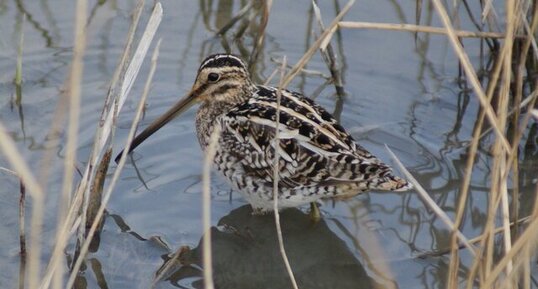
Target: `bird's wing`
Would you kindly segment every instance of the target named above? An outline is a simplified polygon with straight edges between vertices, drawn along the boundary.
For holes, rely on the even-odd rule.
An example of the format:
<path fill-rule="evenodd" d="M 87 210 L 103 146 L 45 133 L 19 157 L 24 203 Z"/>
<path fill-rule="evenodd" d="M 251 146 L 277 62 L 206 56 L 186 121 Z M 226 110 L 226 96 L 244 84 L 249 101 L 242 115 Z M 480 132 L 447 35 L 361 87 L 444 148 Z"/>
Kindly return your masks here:
<path fill-rule="evenodd" d="M 367 151 L 354 142 L 352 138 L 325 109 L 299 94 L 283 90 L 279 109 L 279 118 L 277 127 L 277 110 L 276 91 L 265 87 L 260 87 L 258 93 L 247 102 L 228 113 L 221 121 L 222 133 L 220 144 L 226 151 L 235 155 L 240 161 L 245 172 L 272 183 L 275 152 L 275 133 L 278 126 L 279 169 L 279 186 L 286 187 L 332 185 L 343 183 L 366 181 L 376 176 L 390 173 L 390 169 Z"/>

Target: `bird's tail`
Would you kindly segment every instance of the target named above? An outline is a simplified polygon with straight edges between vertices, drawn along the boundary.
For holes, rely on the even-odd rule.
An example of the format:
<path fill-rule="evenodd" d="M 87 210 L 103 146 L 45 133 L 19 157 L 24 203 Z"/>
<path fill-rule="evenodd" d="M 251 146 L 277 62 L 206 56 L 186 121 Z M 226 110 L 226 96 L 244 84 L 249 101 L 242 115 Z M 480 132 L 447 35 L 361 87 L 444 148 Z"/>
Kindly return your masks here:
<path fill-rule="evenodd" d="M 371 182 L 369 187 L 373 190 L 394 191 L 406 191 L 412 189 L 413 185 L 406 180 L 396 176 L 390 174 L 381 178 L 377 178 L 376 180 Z"/>

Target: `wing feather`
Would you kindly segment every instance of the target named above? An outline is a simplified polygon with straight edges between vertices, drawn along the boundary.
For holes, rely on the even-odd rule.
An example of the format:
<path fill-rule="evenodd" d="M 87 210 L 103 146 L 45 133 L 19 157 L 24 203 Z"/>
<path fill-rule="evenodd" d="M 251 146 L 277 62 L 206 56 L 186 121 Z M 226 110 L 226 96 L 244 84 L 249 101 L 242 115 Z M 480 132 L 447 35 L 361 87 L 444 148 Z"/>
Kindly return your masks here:
<path fill-rule="evenodd" d="M 299 94 L 283 90 L 279 112 L 279 160 L 278 164 L 279 178 L 279 186 L 291 188 L 327 185 L 347 184 L 357 182 L 364 181 L 381 174 L 389 173 L 390 169 L 367 151 L 354 142 L 352 138 L 325 109 Z M 234 109 L 221 119 L 222 131 L 221 144 L 223 150 L 232 153 L 241 165 L 244 172 L 272 183 L 273 179 L 273 164 L 276 151 L 274 142 L 276 127 L 276 118 L 277 108 L 274 89 L 260 86 L 260 91 L 251 100 L 240 107 Z"/>

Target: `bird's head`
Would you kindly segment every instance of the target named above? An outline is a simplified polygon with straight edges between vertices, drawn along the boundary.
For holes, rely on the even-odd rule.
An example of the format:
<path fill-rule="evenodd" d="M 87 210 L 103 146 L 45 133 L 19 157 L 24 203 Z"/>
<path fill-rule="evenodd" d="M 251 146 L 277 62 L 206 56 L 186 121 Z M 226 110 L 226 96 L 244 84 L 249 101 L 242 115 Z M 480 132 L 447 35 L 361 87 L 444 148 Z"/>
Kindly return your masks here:
<path fill-rule="evenodd" d="M 239 57 L 229 54 L 215 54 L 206 58 L 200 65 L 195 82 L 191 90 L 165 113 L 150 124 L 147 128 L 134 138 L 129 149 L 129 152 L 133 150 L 146 139 L 170 121 L 186 110 L 195 103 L 199 102 L 206 103 L 215 103 L 218 105 L 228 105 L 243 101 L 244 99 L 248 97 L 253 88 L 248 71 L 245 64 Z M 121 154 L 116 159 L 117 162 Z"/>

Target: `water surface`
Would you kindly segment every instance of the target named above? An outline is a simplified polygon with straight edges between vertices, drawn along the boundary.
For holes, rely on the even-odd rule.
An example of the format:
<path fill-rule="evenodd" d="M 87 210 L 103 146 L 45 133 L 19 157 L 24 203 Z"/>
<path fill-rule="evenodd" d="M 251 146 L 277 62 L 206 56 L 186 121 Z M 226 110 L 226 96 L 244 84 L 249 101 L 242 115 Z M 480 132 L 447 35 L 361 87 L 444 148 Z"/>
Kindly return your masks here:
<path fill-rule="evenodd" d="M 449 215 L 453 216 L 467 157 L 467 149 L 478 113 L 478 100 L 458 79 L 458 63 L 446 37 L 399 32 L 349 29 L 340 32 L 332 42 L 341 60 L 346 94 L 343 99 L 338 98 L 333 87 L 317 74 L 300 74 L 288 88 L 316 96 L 316 101 L 331 111 L 362 145 L 389 164 L 394 164 L 384 146 L 388 145 L 434 199 Z M 99 248 L 91 253 L 76 288 L 148 288 L 157 272 L 175 251 L 182 250 L 182 262 L 158 284 L 158 288 L 199 288 L 201 284 L 199 244 L 202 238 L 201 207 L 201 170 L 203 157 L 196 139 L 194 127 L 195 109 L 191 109 L 152 137 L 135 151 L 137 172 L 131 163 L 124 170 L 110 201 Z M 345 202 L 322 202 L 323 221 L 313 226 L 306 219 L 307 208 L 286 211 L 282 217 L 286 247 L 301 288 L 444 288 L 449 256 L 417 258 L 418 254 L 445 249 L 450 240 L 449 231 L 413 191 L 402 193 L 366 193 Z M 2 2 L 0 8 L 0 119 L 33 169 L 38 172 L 38 163 L 44 152 L 53 151 L 53 163 L 50 167 L 43 238 L 43 263 L 47 262 L 53 242 L 64 155 L 64 135 L 49 135 L 49 127 L 68 72 L 73 46 L 74 3 L 66 0 Z M 158 65 L 142 125 L 147 125 L 190 89 L 201 60 L 211 53 L 222 52 L 228 47 L 236 54 L 248 56 L 254 42 L 255 30 L 249 28 L 241 38 L 234 40 L 235 27 L 224 37 L 215 37 L 215 33 L 241 8 L 241 0 L 202 1 L 163 1 L 164 17 L 157 34 L 162 41 Z M 222 288 L 284 288 L 289 285 L 276 244 L 272 217 L 250 217 L 245 201 L 215 174 L 212 180 L 212 217 L 216 283 Z M 84 61 L 78 155 L 78 167 L 83 168 L 90 152 L 99 115 L 108 86 L 124 45 L 134 1 L 101 1 L 90 3 L 91 12 L 87 25 L 89 39 Z M 312 41 L 316 26 L 309 1 L 274 1 L 264 43 L 254 74 L 255 79 L 266 80 L 285 55 L 290 64 L 297 62 Z M 19 277 L 18 210 L 19 182 L 11 176 L 0 172 L 0 266 L 0 288 L 17 288 Z M 485 220 L 492 162 L 487 135 L 480 147 L 462 228 L 464 234 L 471 237 L 480 234 Z M 398 23 L 415 23 L 415 5 L 413 1 L 389 1 L 359 0 L 347 15 L 346 20 Z M 522 204 L 529 203 L 537 180 L 536 122 L 523 141 L 519 186 Z M 148 69 L 146 62 L 121 114 L 115 144 L 116 151 L 123 147 Z M 13 82 L 20 29 L 24 31 L 22 100 L 20 108 L 14 104 L 16 96 Z M 324 20 L 328 24 L 345 3 L 336 1 L 319 1 Z M 480 41 L 467 39 L 463 41 L 475 65 L 479 67 Z M 327 76 L 329 72 L 320 56 L 316 54 L 306 67 Z M 436 26 L 442 26 L 432 11 L 424 8 L 421 23 Z M 465 13 L 461 15 L 461 28 L 471 30 L 475 28 Z M 463 249 L 462 279 L 472 260 Z M 143 11 L 142 24 L 149 18 L 152 3 L 148 3 Z M 530 205 L 521 205 L 521 215 L 530 210 Z M 0 155 L 0 166 L 8 167 L 5 157 Z M 22 27 L 22 13 L 27 13 L 26 23 Z M 55 138 L 60 138 L 60 145 L 54 145 Z"/>

